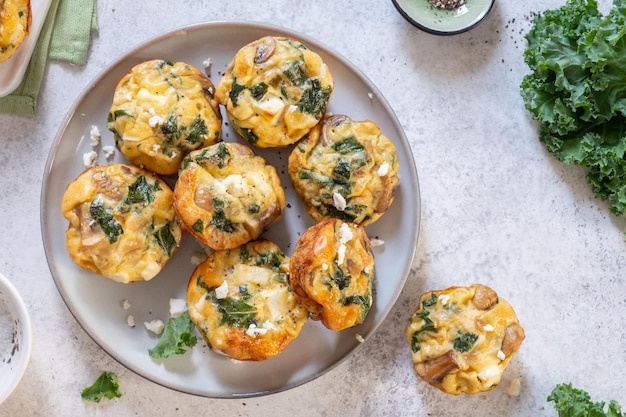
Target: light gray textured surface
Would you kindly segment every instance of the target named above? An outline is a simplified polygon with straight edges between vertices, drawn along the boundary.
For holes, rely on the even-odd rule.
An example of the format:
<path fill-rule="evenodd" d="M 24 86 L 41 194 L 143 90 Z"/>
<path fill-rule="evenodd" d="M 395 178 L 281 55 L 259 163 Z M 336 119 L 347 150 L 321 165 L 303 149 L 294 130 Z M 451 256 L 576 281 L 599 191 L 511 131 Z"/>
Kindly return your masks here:
<path fill-rule="evenodd" d="M 527 69 L 522 58 L 531 13 L 560 5 L 563 1 L 497 1 L 487 20 L 470 32 L 452 37 L 435 37 L 412 27 L 399 15 L 390 1 L 358 0 L 304 2 L 277 0 L 262 4 L 243 0 L 166 2 L 162 0 L 125 2 L 98 1 L 100 31 L 93 40 L 88 64 L 82 68 L 51 62 L 46 75 L 37 116 L 31 119 L 0 114 L 0 177 L 2 182 L 0 252 L 0 270 L 16 284 L 31 311 L 34 328 L 33 356 L 22 383 L 0 409 L 0 416 L 185 416 L 189 415 L 254 416 L 310 415 L 329 416 L 556 416 L 546 398 L 555 384 L 569 381 L 590 391 L 594 399 L 615 399 L 625 405 L 626 334 L 625 221 L 609 215 L 607 205 L 593 197 L 582 170 L 556 162 L 537 140 L 537 128 L 524 108 L 518 86 Z M 375 83 L 393 107 L 410 141 L 418 169 L 422 201 L 421 229 L 415 264 L 398 302 L 376 334 L 351 357 L 329 373 L 303 386 L 271 396 L 241 400 L 216 400 L 196 397 L 163 388 L 121 367 L 82 331 L 62 301 L 47 268 L 39 228 L 40 187 L 49 147 L 68 108 L 96 75 L 125 51 L 153 37 L 187 24 L 217 20 L 246 20 L 275 23 L 316 38 L 349 59 Z M 421 292 L 478 282 L 490 285 L 514 306 L 528 336 L 506 372 L 500 387 L 486 394 L 452 397 L 427 386 L 414 374 L 405 337 L 406 326 Z M 80 399 L 81 390 L 106 369 L 118 374 L 124 397 L 96 405 Z M 505 386 L 517 377 L 523 385 L 519 396 L 508 395 Z M 599 2 L 606 10 L 609 1 Z"/>

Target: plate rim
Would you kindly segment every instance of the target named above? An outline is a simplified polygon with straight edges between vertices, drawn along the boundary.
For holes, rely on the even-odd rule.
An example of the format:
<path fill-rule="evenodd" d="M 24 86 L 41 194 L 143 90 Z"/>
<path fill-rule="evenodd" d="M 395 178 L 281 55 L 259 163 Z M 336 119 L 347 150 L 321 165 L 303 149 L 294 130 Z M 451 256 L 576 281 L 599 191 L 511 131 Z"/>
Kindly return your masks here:
<path fill-rule="evenodd" d="M 409 261 L 402 269 L 402 278 L 392 295 L 391 302 L 381 310 L 382 318 L 378 323 L 374 323 L 364 341 L 369 339 L 389 316 L 405 286 L 416 258 L 417 248 L 421 226 L 422 209 L 418 173 L 410 143 L 395 112 L 381 92 L 364 73 L 349 60 L 334 49 L 310 35 L 278 25 L 264 22 L 235 20 L 221 20 L 200 22 L 180 26 L 139 43 L 117 57 L 95 76 L 77 96 L 56 132 L 45 163 L 40 198 L 40 225 L 45 254 L 50 273 L 64 303 L 80 327 L 98 346 L 101 350 L 125 368 L 146 380 L 170 389 L 191 395 L 208 398 L 247 398 L 264 396 L 286 391 L 310 382 L 331 371 L 351 356 L 365 344 L 357 343 L 340 358 L 325 368 L 302 380 L 284 384 L 278 389 L 216 396 L 188 391 L 173 384 L 169 384 L 142 373 L 127 360 L 107 350 L 96 333 L 89 331 L 68 299 L 68 295 L 55 273 L 56 268 L 51 262 L 51 247 L 50 236 L 46 235 L 46 209 L 49 203 L 46 199 L 46 190 L 58 148 L 68 126 L 78 111 L 80 103 L 84 101 L 91 91 L 95 89 L 112 68 L 140 53 L 151 46 L 172 37 L 183 36 L 192 31 L 202 31 L 223 27 L 240 27 L 277 32 L 281 35 L 305 39 L 307 43 L 321 49 L 326 54 L 333 56 L 360 78 L 374 92 L 379 93 L 376 97 L 388 114 L 392 122 L 398 129 L 399 139 L 409 153 L 408 157 L 411 185 L 417 203 L 415 225 L 406 243 L 413 249 L 407 252 Z"/>

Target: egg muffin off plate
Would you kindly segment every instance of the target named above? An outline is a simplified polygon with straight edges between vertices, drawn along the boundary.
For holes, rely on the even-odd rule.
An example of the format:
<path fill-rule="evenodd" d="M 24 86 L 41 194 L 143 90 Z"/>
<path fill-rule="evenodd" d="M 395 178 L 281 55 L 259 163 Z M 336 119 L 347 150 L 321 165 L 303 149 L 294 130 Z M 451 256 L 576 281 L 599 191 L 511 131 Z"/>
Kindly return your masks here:
<path fill-rule="evenodd" d="M 156 38 L 126 53 L 90 83 L 67 115 L 55 139 L 47 161 L 42 190 L 41 222 L 44 245 L 52 276 L 66 304 L 81 325 L 104 350 L 129 369 L 161 385 L 192 394 L 216 398 L 236 398 L 262 395 L 282 391 L 308 382 L 340 363 L 372 335 L 392 308 L 410 271 L 418 236 L 420 212 L 418 180 L 411 149 L 398 120 L 378 89 L 353 65 L 326 46 L 302 34 L 271 25 L 242 22 L 215 22 L 185 27 Z M 68 186 L 86 170 L 82 156 L 95 151 L 95 165 L 134 165 L 118 148 L 112 156 L 104 151 L 116 145 L 126 128 L 106 122 L 129 122 L 136 115 L 146 133 L 168 131 L 171 110 L 164 111 L 155 103 L 135 109 L 121 107 L 109 117 L 117 85 L 136 65 L 154 60 L 163 61 L 163 75 L 179 62 L 202 70 L 216 88 L 215 99 L 221 101 L 219 82 L 236 73 L 239 95 L 229 94 L 219 111 L 223 113 L 219 142 L 202 144 L 202 149 L 216 149 L 214 163 L 225 149 L 232 155 L 249 154 L 232 150 L 247 148 L 273 168 L 284 194 L 284 201 L 277 189 L 271 204 L 265 191 L 257 196 L 243 192 L 247 187 L 274 189 L 274 173 L 266 172 L 263 163 L 237 162 L 232 172 L 210 174 L 221 183 L 203 182 L 196 190 L 211 187 L 224 191 L 222 197 L 240 205 L 241 223 L 250 235 L 250 243 L 236 243 L 232 249 L 216 249 L 206 260 L 213 268 L 241 258 L 241 248 L 250 246 L 247 252 L 253 260 L 253 246 L 266 254 L 268 245 L 286 257 L 283 262 L 264 265 L 237 262 L 232 271 L 255 270 L 251 276 L 264 284 L 256 290 L 253 282 L 242 282 L 238 271 L 227 279 L 204 276 L 209 264 L 197 264 L 213 251 L 188 231 L 204 230 L 212 220 L 197 222 L 201 216 L 180 224 L 184 232 L 175 252 L 156 276 L 124 285 L 74 263 L 65 247 L 68 222 L 63 216 L 61 200 Z M 291 304 L 295 292 L 285 293 L 286 284 L 279 265 L 288 265 L 304 232 L 319 222 L 307 213 L 307 205 L 296 192 L 289 173 L 289 154 L 324 115 L 346 114 L 353 121 L 372 121 L 397 150 L 397 163 L 375 158 L 368 172 L 379 172 L 376 181 L 399 176 L 392 203 L 376 221 L 363 226 L 368 237 L 385 243 L 362 252 L 374 256 L 375 276 L 367 255 L 354 271 L 362 271 L 364 287 L 349 289 L 345 280 L 337 279 L 347 303 L 335 311 L 356 311 L 354 325 L 333 331 L 320 320 L 301 321 L 301 307 L 292 308 L 292 325 L 284 338 L 271 339 L 265 336 L 280 334 L 280 324 L 289 322 L 276 306 Z M 157 318 L 165 322 L 170 316 L 169 299 L 187 300 L 188 288 L 214 298 L 216 304 L 250 304 L 258 313 L 239 334 L 241 343 L 225 344 L 198 337 L 199 343 L 184 354 L 153 360 L 146 351 L 154 347 L 159 338 L 141 324 Z M 231 63 L 239 51 L 261 39 L 266 56 L 258 57 L 268 65 L 275 59 L 293 56 L 310 77 L 268 78 L 263 100 L 247 101 L 260 95 L 256 81 L 246 80 Z M 278 142 L 265 146 L 263 133 L 247 124 L 252 120 L 237 111 L 259 105 L 269 113 L 279 110 L 296 120 Z M 201 150 L 184 149 L 190 163 L 178 165 L 203 179 L 215 167 L 203 166 Z M 323 111 L 297 112 L 299 99 L 308 94 L 323 99 L 325 90 L 329 92 Z M 188 310 L 201 313 L 195 319 L 202 329 L 204 317 L 213 317 L 198 300 Z M 277 84 L 292 101 L 280 110 L 274 97 Z M 219 213 L 220 199 L 203 199 L 200 191 L 200 206 Z M 181 170 L 160 177 L 174 191 Z M 271 294 L 286 303 L 261 303 L 261 294 Z M 89 135 L 94 125 L 101 131 L 101 141 L 94 144 Z M 192 126 L 196 115 L 190 120 L 177 119 L 176 126 Z M 208 120 L 205 124 L 208 139 L 217 137 Z M 234 97 L 243 107 L 236 111 L 227 107 Z M 155 141 L 145 148 L 148 153 L 164 147 Z M 338 248 L 347 237 L 349 233 L 337 231 Z M 109 210 L 114 210 L 116 200 L 103 199 Z M 137 325 L 129 327 L 127 319 L 132 315 Z M 353 271 L 343 260 L 341 270 Z M 213 222 L 214 226 L 229 227 L 228 223 Z M 370 280 L 376 291 L 367 292 Z M 305 318 L 311 306 L 299 301 L 306 309 Z M 146 175 L 148 185 L 157 184 Z M 344 243 L 348 252 L 352 239 Z M 359 158 L 346 154 L 352 162 Z M 227 353 L 231 345 L 240 347 Z"/>

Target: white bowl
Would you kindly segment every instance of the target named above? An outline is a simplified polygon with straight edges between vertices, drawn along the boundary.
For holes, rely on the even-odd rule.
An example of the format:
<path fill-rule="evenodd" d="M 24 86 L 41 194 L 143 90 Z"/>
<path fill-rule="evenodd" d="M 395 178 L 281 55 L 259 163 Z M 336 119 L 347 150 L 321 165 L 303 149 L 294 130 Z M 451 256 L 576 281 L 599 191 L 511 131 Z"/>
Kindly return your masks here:
<path fill-rule="evenodd" d="M 32 333 L 30 317 L 24 301 L 14 286 L 4 275 L 0 274 L 0 404 L 4 401 L 13 391 L 20 381 L 27 367 L 30 358 L 32 347 Z"/>

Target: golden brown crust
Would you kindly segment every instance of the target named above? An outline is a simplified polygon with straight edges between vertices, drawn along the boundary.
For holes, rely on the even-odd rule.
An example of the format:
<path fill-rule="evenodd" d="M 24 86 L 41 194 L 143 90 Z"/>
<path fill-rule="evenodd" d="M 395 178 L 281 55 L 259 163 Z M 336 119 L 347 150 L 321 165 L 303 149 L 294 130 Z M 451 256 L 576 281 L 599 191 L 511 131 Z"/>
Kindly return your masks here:
<path fill-rule="evenodd" d="M 222 119 L 217 101 L 214 97 L 214 85 L 200 70 L 183 62 L 174 63 L 161 60 L 144 61 L 134 67 L 118 82 L 109 114 L 107 127 L 114 133 L 117 147 L 133 164 L 163 175 L 175 174 L 184 156 L 193 150 L 219 142 L 221 138 L 221 125 Z"/>
<path fill-rule="evenodd" d="M 334 86 L 333 79 L 326 65 L 318 54 L 308 49 L 298 41 L 283 37 L 266 36 L 242 47 L 235 55 L 218 85 L 216 96 L 219 102 L 226 107 L 227 113 L 233 127 L 248 142 L 259 147 L 282 147 L 290 145 L 304 136 L 320 119 L 324 114 Z"/>
<path fill-rule="evenodd" d="M 187 290 L 187 299 L 191 319 L 214 351 L 238 360 L 255 361 L 264 360 L 280 354 L 298 334 L 307 320 L 307 313 L 289 287 L 288 271 L 289 259 L 274 243 L 266 240 L 257 240 L 234 249 L 214 252 L 202 263 L 195 270 L 190 278 Z"/>
<path fill-rule="evenodd" d="M 328 219 L 311 227 L 304 232 L 296 245 L 290 261 L 290 279 L 293 290 L 303 301 L 313 319 L 320 320 L 327 328 L 337 331 L 351 327 L 363 322 L 372 304 L 374 268 L 374 260 L 369 239 L 362 227 L 335 219 Z"/>
<path fill-rule="evenodd" d="M 512 307 L 492 289 L 484 285 L 476 284 L 468 287 L 453 287 L 443 290 L 427 292 L 421 296 L 419 306 L 407 329 L 407 339 L 410 346 L 415 371 L 424 380 L 444 392 L 452 394 L 466 393 L 471 394 L 491 390 L 497 386 L 505 369 L 512 357 L 518 350 L 525 336 L 522 328 Z"/>
<path fill-rule="evenodd" d="M 4 0 L 0 2 L 0 63 L 8 60 L 19 48 L 29 33 L 32 22 L 32 13 L 30 0 Z"/>
<path fill-rule="evenodd" d="M 136 281 L 149 280 L 157 274 L 174 253 L 180 242 L 182 233 L 178 225 L 173 207 L 173 194 L 167 184 L 149 172 L 133 166 L 121 164 L 90 167 L 68 185 L 62 199 L 62 214 L 70 222 L 66 234 L 66 244 L 69 255 L 76 264 L 116 281 L 126 283 Z"/>
<path fill-rule="evenodd" d="M 174 206 L 186 230 L 203 243 L 215 250 L 230 249 L 260 237 L 270 225 L 280 218 L 286 205 L 286 198 L 276 170 L 263 159 L 246 146 L 238 143 L 228 143 L 223 142 L 190 153 L 183 163 L 174 190 Z"/>
<path fill-rule="evenodd" d="M 294 147 L 289 157 L 289 174 L 296 192 L 306 204 L 308 213 L 317 221 L 332 217 L 364 225 L 372 223 L 379 219 L 390 206 L 399 183 L 398 171 L 399 165 L 395 148 L 392 142 L 382 134 L 378 126 L 370 121 L 354 121 L 344 115 L 334 115 L 323 120 L 301 141 Z"/>

